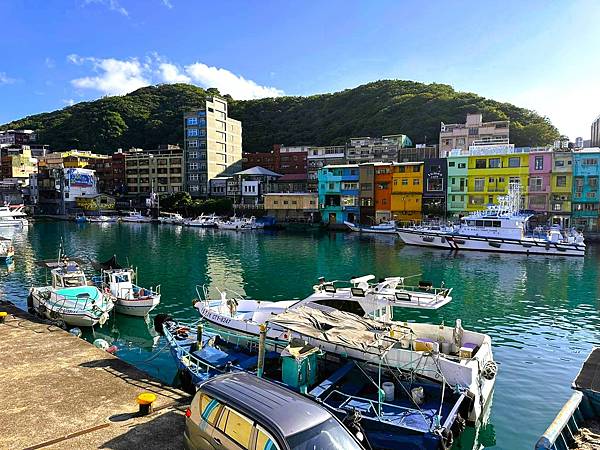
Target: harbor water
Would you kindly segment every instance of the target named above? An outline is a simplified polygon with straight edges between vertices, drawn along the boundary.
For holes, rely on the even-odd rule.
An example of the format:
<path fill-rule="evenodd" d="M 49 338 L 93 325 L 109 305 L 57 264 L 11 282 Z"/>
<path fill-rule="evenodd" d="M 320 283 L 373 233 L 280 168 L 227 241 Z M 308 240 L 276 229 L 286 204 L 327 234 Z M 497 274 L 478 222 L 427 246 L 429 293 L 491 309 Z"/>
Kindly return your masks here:
<path fill-rule="evenodd" d="M 137 267 L 139 284 L 146 287 L 161 284 L 162 302 L 151 315 L 162 312 L 182 320 L 196 320 L 197 315 L 190 305 L 197 295 L 195 286 L 226 287 L 253 298 L 269 300 L 299 299 L 309 295 L 319 276 L 340 280 L 371 273 L 378 277 L 419 275 L 413 278 L 453 287 L 453 301 L 438 311 L 396 310 L 397 320 L 422 321 L 452 325 L 460 317 L 464 328 L 487 333 L 492 337 L 495 358 L 500 366 L 488 425 L 480 430 L 476 438 L 467 435 L 452 448 L 530 449 L 570 395 L 570 383 L 593 345 L 600 345 L 600 247 L 589 246 L 585 258 L 508 255 L 488 253 L 451 253 L 441 250 L 406 247 L 391 236 L 363 236 L 345 233 L 307 232 L 303 233 L 254 231 L 241 232 L 183 228 L 178 226 L 142 224 L 78 224 L 63 222 L 34 223 L 23 230 L 0 230 L 0 236 L 13 237 L 16 253 L 13 266 L 0 266 L 0 297 L 25 308 L 29 288 L 46 283 L 45 270 L 35 265 L 36 260 L 56 257 L 61 239 L 67 256 L 93 260 L 106 260 L 114 254 L 121 260 Z M 151 321 L 117 314 L 101 328 L 86 333 L 87 339 L 102 337 L 118 347 L 117 356 L 168 382 L 174 381 L 175 368 L 164 342 L 152 329 Z"/>

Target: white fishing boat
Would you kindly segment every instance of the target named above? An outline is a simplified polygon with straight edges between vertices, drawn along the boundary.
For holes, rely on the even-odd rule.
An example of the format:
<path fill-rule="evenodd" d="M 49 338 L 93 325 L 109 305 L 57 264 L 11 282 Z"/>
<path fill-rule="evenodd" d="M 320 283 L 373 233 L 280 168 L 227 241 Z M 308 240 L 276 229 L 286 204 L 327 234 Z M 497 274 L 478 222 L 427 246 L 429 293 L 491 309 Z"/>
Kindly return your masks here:
<path fill-rule="evenodd" d="M 189 219 L 184 221 L 184 225 L 192 227 L 202 227 L 207 228 L 216 227 L 218 219 L 215 214 L 208 216 L 202 214 L 194 219 Z"/>
<path fill-rule="evenodd" d="M 87 217 L 87 221 L 93 223 L 115 223 L 117 222 L 117 218 L 112 216 L 101 215 L 99 216 L 89 216 Z"/>
<path fill-rule="evenodd" d="M 108 320 L 110 312 L 113 308 L 115 299 L 110 293 L 100 291 L 97 287 L 88 284 L 85 274 L 76 261 L 59 257 L 58 260 L 38 262 L 40 265 L 50 270 L 52 281 L 50 286 L 31 288 L 28 300 L 28 307 L 41 316 L 70 326 L 85 327 L 90 327 L 98 324 L 102 325 Z"/>
<path fill-rule="evenodd" d="M 363 226 L 350 222 L 344 221 L 344 223 L 351 231 L 356 232 L 362 233 L 385 234 L 396 234 L 396 225 L 395 221 L 383 222 L 382 223 L 370 226 Z"/>
<path fill-rule="evenodd" d="M 158 218 L 159 223 L 164 224 L 169 224 L 180 225 L 184 224 L 184 220 L 183 216 L 177 213 L 161 212 L 161 214 Z"/>
<path fill-rule="evenodd" d="M 440 325 L 381 321 L 381 315 L 375 320 L 337 309 L 335 303 L 328 304 L 304 301 L 262 302 L 230 297 L 223 291 L 220 299 L 200 301 L 195 304 L 205 322 L 215 329 L 224 331 L 221 338 L 241 343 L 245 338 L 254 339 L 260 334 L 260 326 L 268 323 L 267 334 L 269 349 L 279 351 L 286 347 L 292 338 L 299 338 L 333 355 L 344 355 L 350 358 L 376 365 L 380 364 L 448 384 L 453 389 L 467 391 L 472 403 L 469 413 L 469 420 L 475 422 L 481 417 L 492 394 L 497 367 L 493 359 L 490 337 L 484 334 L 463 330 L 459 319 L 455 327 Z"/>
<path fill-rule="evenodd" d="M 234 216 L 230 220 L 224 221 L 217 221 L 216 225 L 219 229 L 230 230 L 243 231 L 259 229 L 265 227 L 261 224 L 257 223 L 255 217 L 253 216 L 249 218 L 238 218 Z"/>
<path fill-rule="evenodd" d="M 110 259 L 102 263 L 96 265 L 101 271 L 101 276 L 93 278 L 95 285 L 105 292 L 111 292 L 109 293 L 116 298 L 115 308 L 118 313 L 134 316 L 144 317 L 160 303 L 160 285 L 149 288 L 140 287 L 133 282 L 137 277 L 136 271 L 131 268 L 122 267 L 116 260 L 116 255 Z"/>
<path fill-rule="evenodd" d="M 0 227 L 22 227 L 28 225 L 27 215 L 24 211 L 24 205 L 14 205 L 6 204 L 0 207 Z"/>
<path fill-rule="evenodd" d="M 521 200 L 520 184 L 512 183 L 509 190 L 509 194 L 501 199 L 497 205 L 488 206 L 486 210 L 473 213 L 461 219 L 460 224 L 452 226 L 417 226 L 398 229 L 398 234 L 405 244 L 447 249 L 455 251 L 468 250 L 530 254 L 571 256 L 584 256 L 586 247 L 583 235 L 575 230 L 565 231 L 553 226 L 547 230 L 538 230 L 533 233 L 527 233 L 527 224 L 532 215 L 520 212 Z"/>
<path fill-rule="evenodd" d="M 6 238 L 0 236 L 0 263 L 10 263 L 14 255 L 14 248 L 10 239 Z"/>
<path fill-rule="evenodd" d="M 136 223 L 147 223 L 151 222 L 151 218 L 143 215 L 135 210 L 128 212 L 128 215 L 121 217 L 121 221 L 123 222 Z"/>

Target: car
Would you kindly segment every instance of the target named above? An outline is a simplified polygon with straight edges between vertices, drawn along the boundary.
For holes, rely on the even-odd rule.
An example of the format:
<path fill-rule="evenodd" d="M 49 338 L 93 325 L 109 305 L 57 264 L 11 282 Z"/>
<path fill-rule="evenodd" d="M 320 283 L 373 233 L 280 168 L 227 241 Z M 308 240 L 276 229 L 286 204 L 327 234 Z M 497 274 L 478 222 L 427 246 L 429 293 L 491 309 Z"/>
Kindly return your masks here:
<path fill-rule="evenodd" d="M 246 372 L 234 372 L 215 377 L 201 384 L 190 406 L 186 411 L 184 438 L 184 444 L 187 450 L 207 449 L 248 450 L 317 450 L 321 449 L 360 450 L 365 449 L 343 424 L 326 409 L 310 399 L 281 385 L 258 377 Z"/>

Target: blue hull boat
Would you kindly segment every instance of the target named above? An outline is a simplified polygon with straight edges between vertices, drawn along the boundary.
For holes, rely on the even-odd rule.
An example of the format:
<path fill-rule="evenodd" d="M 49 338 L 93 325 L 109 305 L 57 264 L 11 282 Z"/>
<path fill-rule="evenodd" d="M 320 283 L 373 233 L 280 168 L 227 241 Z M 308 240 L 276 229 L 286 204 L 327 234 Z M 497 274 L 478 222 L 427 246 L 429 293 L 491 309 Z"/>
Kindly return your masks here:
<path fill-rule="evenodd" d="M 578 448 L 578 444 L 585 442 L 587 432 L 581 432 L 591 424 L 595 423 L 596 427 L 600 427 L 600 347 L 595 347 L 588 356 L 572 385 L 575 391 L 565 404 L 552 423 L 538 441 L 535 447 L 536 450 L 564 450 Z M 591 438 L 595 440 L 594 444 L 598 445 L 596 434 Z M 588 449 L 597 447 L 584 447 Z"/>

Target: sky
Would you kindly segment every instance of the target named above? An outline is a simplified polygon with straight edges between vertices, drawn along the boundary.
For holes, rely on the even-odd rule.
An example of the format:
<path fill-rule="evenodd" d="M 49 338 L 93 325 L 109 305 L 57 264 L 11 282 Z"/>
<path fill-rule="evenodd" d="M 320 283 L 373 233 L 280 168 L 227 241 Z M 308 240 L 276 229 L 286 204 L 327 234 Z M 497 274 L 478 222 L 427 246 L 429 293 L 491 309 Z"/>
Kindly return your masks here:
<path fill-rule="evenodd" d="M 308 95 L 338 91 L 381 79 L 401 79 L 450 84 L 458 91 L 466 91 L 531 109 L 547 117 L 569 138 L 590 137 L 590 124 L 600 113 L 600 2 L 596 0 L 549 1 L 527 0 L 484 1 L 332 0 L 289 1 L 227 0 L 216 2 L 198 0 L 1 0 L 2 31 L 0 44 L 0 123 L 110 95 L 122 95 L 149 84 L 183 82 L 205 87 L 215 87 L 239 100 L 284 95 Z"/>

